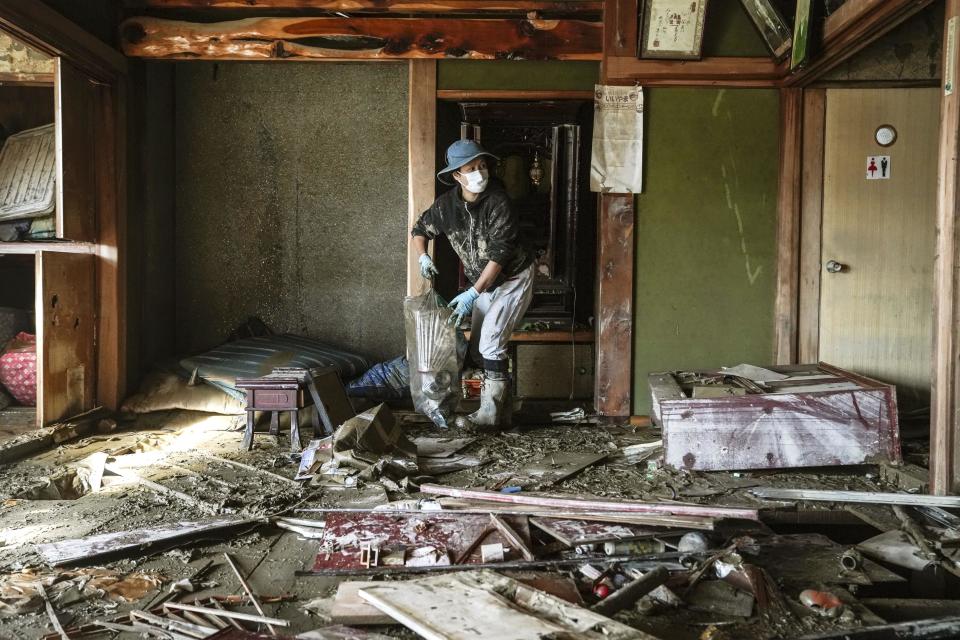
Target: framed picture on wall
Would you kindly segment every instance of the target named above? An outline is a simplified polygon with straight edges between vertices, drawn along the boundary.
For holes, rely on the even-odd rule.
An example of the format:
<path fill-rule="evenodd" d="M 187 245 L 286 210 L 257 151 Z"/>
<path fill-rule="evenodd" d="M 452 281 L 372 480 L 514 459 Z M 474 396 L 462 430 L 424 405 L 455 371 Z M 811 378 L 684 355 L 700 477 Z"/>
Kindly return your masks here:
<path fill-rule="evenodd" d="M 677 59 L 700 59 L 705 18 L 708 0 L 642 0 L 641 35 L 638 55 L 642 58 Z"/>
<path fill-rule="evenodd" d="M 759 32 L 773 56 L 778 62 L 784 59 L 792 47 L 792 36 L 790 28 L 783 16 L 770 0 L 741 0 L 741 4 Z"/>

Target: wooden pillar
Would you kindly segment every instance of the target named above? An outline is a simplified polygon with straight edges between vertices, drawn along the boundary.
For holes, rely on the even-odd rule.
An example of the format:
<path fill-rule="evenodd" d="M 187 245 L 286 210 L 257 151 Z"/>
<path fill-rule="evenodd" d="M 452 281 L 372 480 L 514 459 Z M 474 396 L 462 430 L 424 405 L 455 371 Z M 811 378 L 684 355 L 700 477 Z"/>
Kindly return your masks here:
<path fill-rule="evenodd" d="M 958 488 L 958 430 L 960 426 L 960 398 L 958 394 L 958 329 L 960 325 L 960 310 L 958 306 L 958 269 L 960 265 L 960 244 L 957 237 L 958 198 L 960 159 L 960 90 L 957 86 L 957 77 L 960 66 L 960 49 L 957 45 L 960 29 L 960 0 L 948 0 L 945 4 L 943 95 L 941 101 L 937 207 L 937 227 L 934 300 L 933 378 L 931 403 L 930 476 L 931 492 L 940 495 L 956 493 Z"/>
<path fill-rule="evenodd" d="M 803 89 L 787 88 L 780 91 L 781 114 L 780 135 L 779 184 L 777 213 L 777 271 L 775 300 L 774 359 L 777 364 L 795 363 L 797 358 L 799 283 L 800 208 Z"/>
<path fill-rule="evenodd" d="M 634 231 L 635 197 L 631 194 L 603 194 L 599 196 L 598 219 L 596 314 L 596 360 L 594 405 L 598 415 L 614 418 L 627 418 L 632 412 L 633 348 Z M 618 55 L 635 55 L 638 40 L 637 31 L 637 0 L 604 0 L 604 49 L 600 75 L 603 82 L 609 81 L 608 57 Z"/>
<path fill-rule="evenodd" d="M 600 198 L 599 222 L 598 227 L 596 342 L 595 409 L 600 416 L 627 418 L 632 412 L 633 343 L 632 339 L 633 313 L 634 230 L 635 200 L 633 195 L 603 194 Z"/>
<path fill-rule="evenodd" d="M 111 409 L 118 409 L 126 393 L 127 357 L 127 273 L 126 269 L 127 209 L 126 135 L 127 131 L 126 97 L 127 81 L 123 76 L 114 84 L 101 86 L 98 98 L 98 142 L 97 185 L 96 191 L 99 233 L 97 248 L 98 310 L 97 337 L 97 403 Z"/>
<path fill-rule="evenodd" d="M 409 61 L 408 158 L 407 295 L 420 295 L 428 289 L 429 283 L 420 276 L 418 257 L 412 246 L 409 230 L 422 212 L 432 204 L 435 198 L 436 114 L 436 61 L 431 59 L 417 59 Z"/>

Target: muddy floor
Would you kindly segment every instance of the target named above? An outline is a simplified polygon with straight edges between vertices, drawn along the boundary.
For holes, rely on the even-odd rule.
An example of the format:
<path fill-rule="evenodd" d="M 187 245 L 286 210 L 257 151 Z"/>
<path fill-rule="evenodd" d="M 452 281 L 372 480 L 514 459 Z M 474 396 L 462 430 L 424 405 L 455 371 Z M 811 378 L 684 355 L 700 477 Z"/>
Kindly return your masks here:
<path fill-rule="evenodd" d="M 150 414 L 120 423 L 116 430 L 89 436 L 0 469 L 0 577 L 31 571 L 53 573 L 36 552 L 36 544 L 229 514 L 263 519 L 227 532 L 88 563 L 120 576 L 142 574 L 149 577 L 147 588 L 110 596 L 87 588 L 82 580 L 51 598 L 64 627 L 75 626 L 94 620 L 114 620 L 132 609 L 147 609 L 173 584 L 207 567 L 195 596 L 242 594 L 236 577 L 222 558 L 229 552 L 257 595 L 283 597 L 282 601 L 264 605 L 266 615 L 290 620 L 290 635 L 323 627 L 339 578 L 295 575 L 313 564 L 319 542 L 269 525 L 268 517 L 282 513 L 311 518 L 308 508 L 337 506 L 369 508 L 386 492 L 391 501 L 417 497 L 416 486 L 391 484 L 356 488 L 299 486 L 291 481 L 297 469 L 286 438 L 257 433 L 253 451 L 241 452 L 237 418 L 177 411 Z M 875 467 L 784 473 L 677 473 L 660 468 L 655 460 L 624 456 L 623 448 L 659 439 L 655 428 L 582 424 L 523 427 L 493 435 L 477 434 L 477 440 L 458 454 L 478 459 L 477 467 L 437 476 L 435 482 L 452 486 L 497 489 L 519 483 L 528 490 L 584 496 L 747 506 L 769 505 L 745 491 L 758 485 L 855 490 L 896 490 Z M 859 626 L 863 616 L 839 621 L 812 616 L 795 602 L 795 594 L 784 592 L 787 612 L 772 609 L 746 619 L 664 606 L 643 606 L 619 613 L 617 619 L 662 638 L 790 638 L 838 625 Z M 776 533 L 819 532 L 842 544 L 850 544 L 879 532 L 869 523 L 870 513 L 836 515 L 834 510 L 808 505 L 769 525 Z M 559 482 L 531 482 L 524 474 L 525 465 L 556 452 L 594 452 L 606 458 Z M 35 604 L 32 610 L 0 614 L 0 638 L 40 638 L 54 631 L 44 606 Z M 941 598 L 955 583 L 954 576 L 906 576 L 902 582 L 861 588 L 859 594 L 908 597 L 920 590 Z M 88 492 L 91 455 L 103 453 L 129 472 L 172 491 L 164 492 L 110 472 L 97 492 Z M 411 416 L 398 415 L 408 435 L 449 436 Z M 375 629 L 395 637 L 418 637 L 400 626 Z M 875 524 L 889 514 L 874 513 Z M 819 518 L 809 515 L 820 509 L 825 515 Z M 120 633 L 119 638 L 140 636 Z"/>

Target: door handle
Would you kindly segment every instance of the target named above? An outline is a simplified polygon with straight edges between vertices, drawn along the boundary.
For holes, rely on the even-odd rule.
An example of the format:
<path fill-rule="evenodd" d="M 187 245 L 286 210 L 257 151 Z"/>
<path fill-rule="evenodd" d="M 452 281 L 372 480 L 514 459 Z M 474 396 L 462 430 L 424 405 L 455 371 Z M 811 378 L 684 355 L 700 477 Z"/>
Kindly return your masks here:
<path fill-rule="evenodd" d="M 832 273 L 839 273 L 847 269 L 846 265 L 843 264 L 835 260 L 829 260 L 825 266 L 827 272 Z"/>

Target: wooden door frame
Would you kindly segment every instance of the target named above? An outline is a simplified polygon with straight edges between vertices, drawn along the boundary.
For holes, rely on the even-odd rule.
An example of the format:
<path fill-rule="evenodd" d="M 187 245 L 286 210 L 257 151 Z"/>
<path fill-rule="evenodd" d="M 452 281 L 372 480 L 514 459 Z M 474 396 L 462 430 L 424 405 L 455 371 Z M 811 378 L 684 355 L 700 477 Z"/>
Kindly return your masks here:
<path fill-rule="evenodd" d="M 932 354 L 930 447 L 930 493 L 943 495 L 960 493 L 960 366 L 960 303 L 960 241 L 957 237 L 960 212 L 960 132 L 960 95 L 956 91 L 941 97 L 937 211 L 937 240 L 934 273 L 934 318 Z M 784 144 L 793 149 L 798 145 L 803 169 L 799 183 L 800 200 L 787 202 L 782 197 L 777 218 L 796 220 L 799 231 L 796 237 L 782 238 L 791 244 L 778 246 L 778 267 L 785 270 L 796 264 L 799 276 L 795 293 L 782 290 L 778 281 L 777 311 L 778 327 L 781 316 L 795 311 L 797 320 L 795 331 L 781 333 L 796 344 L 795 361 L 812 363 L 818 359 L 820 322 L 821 250 L 826 89 L 818 87 L 803 89 L 801 128 L 784 137 Z M 944 32 L 953 16 L 960 32 L 960 0 L 948 0 Z M 781 161 L 781 186 L 794 180 Z M 960 65 L 960 47 L 954 47 L 954 69 Z M 916 84 L 898 85 L 884 84 L 883 88 L 914 88 Z M 790 363 L 782 355 L 778 348 L 778 363 Z"/>
<path fill-rule="evenodd" d="M 127 181 L 126 170 L 126 60 L 124 56 L 41 2 L 23 2 L 19 0 L 0 0 L 0 30 L 51 56 L 65 59 L 88 76 L 99 85 L 95 108 L 96 124 L 99 130 L 95 182 L 97 241 L 90 246 L 85 243 L 64 243 L 63 251 L 97 254 L 97 265 L 96 397 L 97 405 L 117 410 L 125 394 L 127 365 L 126 252 Z M 0 247 L 0 251 L 48 250 L 41 244 L 30 243 L 27 247 Z"/>

